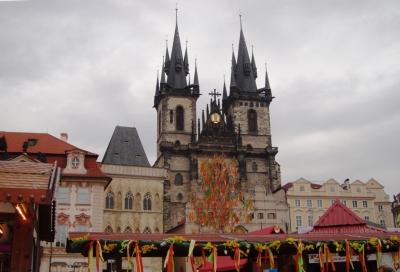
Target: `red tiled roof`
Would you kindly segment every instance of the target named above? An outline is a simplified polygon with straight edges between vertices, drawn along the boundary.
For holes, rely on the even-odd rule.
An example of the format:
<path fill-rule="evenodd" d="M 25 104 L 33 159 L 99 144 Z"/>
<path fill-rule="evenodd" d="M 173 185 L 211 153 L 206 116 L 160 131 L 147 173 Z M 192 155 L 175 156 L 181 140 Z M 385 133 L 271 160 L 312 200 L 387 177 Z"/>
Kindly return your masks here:
<path fill-rule="evenodd" d="M 28 141 L 28 139 L 36 139 L 37 143 L 33 146 L 28 146 L 27 150 L 27 154 L 31 159 L 36 159 L 36 154 L 40 152 L 46 155 L 46 163 L 54 164 L 57 160 L 57 167 L 65 168 L 67 164 L 67 156 L 66 151 L 75 150 L 81 150 L 86 152 L 84 167 L 89 171 L 85 174 L 63 174 L 66 178 L 67 176 L 106 177 L 100 168 L 97 162 L 96 162 L 98 155 L 94 153 L 86 151 L 68 143 L 47 133 L 11 132 L 0 131 L 0 137 L 5 136 L 7 143 L 7 152 L 13 155 L 20 155 L 23 151 L 22 146 L 24 142 Z"/>
<path fill-rule="evenodd" d="M 37 143 L 33 146 L 28 146 L 27 153 L 38 153 L 40 152 L 46 154 L 65 154 L 65 151 L 77 149 L 82 150 L 73 145 L 66 142 L 47 133 L 40 133 L 18 132 L 10 132 L 0 131 L 0 137 L 5 136 L 7 143 L 7 151 L 10 153 L 23 153 L 22 145 L 29 139 L 38 139 Z M 94 153 L 88 152 L 88 155 L 97 155 Z"/>
<path fill-rule="evenodd" d="M 290 182 L 282 186 L 283 189 L 287 190 L 293 186 L 293 183 Z"/>
<path fill-rule="evenodd" d="M 366 233 L 387 232 L 386 230 L 377 228 L 371 226 L 367 226 L 366 222 L 357 215 L 338 200 L 336 200 L 332 205 L 322 216 L 314 225 L 313 229 L 305 233 L 314 233 L 312 234 L 320 233 Z"/>

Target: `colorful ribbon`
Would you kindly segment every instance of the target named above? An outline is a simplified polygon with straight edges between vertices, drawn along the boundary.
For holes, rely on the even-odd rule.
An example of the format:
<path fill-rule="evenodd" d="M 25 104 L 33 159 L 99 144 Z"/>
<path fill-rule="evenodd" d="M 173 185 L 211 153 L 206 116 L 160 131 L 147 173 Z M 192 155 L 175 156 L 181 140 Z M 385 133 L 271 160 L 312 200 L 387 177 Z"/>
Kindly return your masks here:
<path fill-rule="evenodd" d="M 93 262 L 93 251 L 94 245 L 96 248 L 96 264 L 97 272 L 101 271 L 100 270 L 100 260 L 104 261 L 102 254 L 101 244 L 100 244 L 99 240 L 94 240 L 89 243 L 88 260 L 88 272 L 90 272 Z"/>
<path fill-rule="evenodd" d="M 303 248 L 304 250 L 304 245 L 300 239 L 298 243 L 297 249 L 296 260 L 297 261 L 296 272 L 305 272 L 304 267 L 304 262 L 302 254 Z"/>

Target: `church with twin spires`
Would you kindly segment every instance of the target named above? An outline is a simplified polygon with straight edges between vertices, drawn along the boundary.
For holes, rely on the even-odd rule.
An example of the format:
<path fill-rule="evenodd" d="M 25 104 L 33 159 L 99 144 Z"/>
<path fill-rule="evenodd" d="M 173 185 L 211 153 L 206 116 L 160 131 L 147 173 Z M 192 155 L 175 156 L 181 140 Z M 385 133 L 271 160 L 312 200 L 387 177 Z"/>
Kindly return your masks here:
<path fill-rule="evenodd" d="M 265 195 L 281 187 L 280 165 L 274 160 L 279 148 L 272 146 L 270 120 L 270 104 L 273 99 L 268 77 L 266 71 L 263 87 L 257 89 L 256 80 L 259 75 L 255 62 L 254 53 L 250 58 L 243 32 L 242 26 L 240 26 L 239 46 L 237 55 L 232 51 L 230 84 L 228 89 L 224 81 L 222 99 L 217 98 L 218 94 L 214 91 L 209 105 L 202 112 L 201 116 L 196 116 L 197 100 L 201 93 L 196 62 L 194 69 L 194 77 L 191 84 L 189 70 L 189 60 L 187 47 L 183 55 L 178 26 L 177 19 L 171 52 L 167 46 L 162 65 L 161 77 L 157 81 L 154 98 L 154 107 L 157 112 L 157 159 L 154 166 L 166 169 L 167 176 L 164 182 L 163 220 L 165 232 L 175 227 L 186 218 L 186 208 L 190 191 L 196 191 L 199 178 L 199 166 L 202 159 L 210 158 L 215 154 L 224 154 L 229 158 L 235 157 L 238 161 L 240 177 L 239 189 L 247 193 L 254 194 L 262 187 Z M 281 221 L 275 213 L 271 226 Z M 268 215 L 262 215 L 262 219 L 265 223 Z M 205 90 L 208 94 L 212 90 Z"/>

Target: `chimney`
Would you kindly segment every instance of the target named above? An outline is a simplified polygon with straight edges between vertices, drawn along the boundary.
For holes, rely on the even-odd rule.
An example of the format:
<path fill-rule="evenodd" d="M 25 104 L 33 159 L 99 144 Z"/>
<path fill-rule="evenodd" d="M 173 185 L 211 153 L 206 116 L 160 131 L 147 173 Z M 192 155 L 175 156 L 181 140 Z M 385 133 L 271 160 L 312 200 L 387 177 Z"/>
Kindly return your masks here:
<path fill-rule="evenodd" d="M 64 141 L 65 142 L 69 141 L 68 140 L 68 134 L 66 133 L 61 133 L 60 139 Z"/>

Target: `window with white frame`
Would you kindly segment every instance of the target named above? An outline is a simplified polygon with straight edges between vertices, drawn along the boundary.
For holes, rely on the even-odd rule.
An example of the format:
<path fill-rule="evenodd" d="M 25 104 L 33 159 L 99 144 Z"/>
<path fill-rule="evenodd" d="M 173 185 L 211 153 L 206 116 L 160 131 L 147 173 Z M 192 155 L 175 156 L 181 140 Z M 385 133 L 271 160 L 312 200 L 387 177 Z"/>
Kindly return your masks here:
<path fill-rule="evenodd" d="M 352 207 L 354 208 L 358 208 L 358 201 L 357 200 L 353 200 L 352 203 Z"/>
<path fill-rule="evenodd" d="M 305 191 L 305 186 L 304 185 L 300 185 L 300 191 Z"/>
<path fill-rule="evenodd" d="M 330 186 L 330 192 L 335 192 L 335 187 L 334 186 Z"/>
<path fill-rule="evenodd" d="M 308 226 L 311 227 L 312 227 L 314 222 L 313 221 L 313 217 L 314 216 L 310 215 L 308 217 Z"/>
<path fill-rule="evenodd" d="M 307 207 L 312 207 L 312 200 L 311 199 L 307 199 L 306 202 Z"/>
<path fill-rule="evenodd" d="M 257 216 L 258 219 L 263 219 L 264 217 L 264 213 L 258 213 Z"/>
<path fill-rule="evenodd" d="M 356 189 L 357 193 L 361 193 L 361 188 L 360 187 L 356 187 Z"/>
<path fill-rule="evenodd" d="M 331 201 L 331 205 L 333 205 L 335 201 L 335 199 L 332 199 Z"/>
<path fill-rule="evenodd" d="M 378 212 L 383 212 L 384 210 L 382 205 L 378 205 Z"/>
<path fill-rule="evenodd" d="M 370 217 L 368 216 L 364 216 L 365 221 L 366 220 L 370 220 Z"/>
<path fill-rule="evenodd" d="M 268 219 L 276 219 L 276 214 L 274 213 L 268 213 L 267 215 Z"/>
<path fill-rule="evenodd" d="M 69 187 L 59 187 L 58 190 L 58 203 L 63 204 L 68 204 L 69 202 Z"/>
<path fill-rule="evenodd" d="M 342 204 L 346 206 L 347 206 L 347 201 L 345 200 L 341 200 Z"/>
<path fill-rule="evenodd" d="M 57 225 L 57 229 L 55 239 L 56 247 L 65 247 L 66 245 L 66 239 L 67 235 L 68 225 Z"/>
<path fill-rule="evenodd" d="M 301 215 L 296 215 L 296 225 L 297 227 L 301 227 L 302 225 L 302 219 Z"/>
<path fill-rule="evenodd" d="M 323 203 L 322 200 L 318 199 L 320 200 L 317 200 L 317 207 L 323 207 Z"/>
<path fill-rule="evenodd" d="M 295 207 L 300 207 L 301 206 L 300 199 L 295 199 Z"/>
<path fill-rule="evenodd" d="M 76 225 L 76 232 L 87 232 L 89 230 L 88 225 Z"/>
<path fill-rule="evenodd" d="M 365 201 L 364 199 L 363 204 L 363 208 L 368 208 L 368 201 Z"/>
<path fill-rule="evenodd" d="M 89 188 L 79 188 L 78 191 L 78 204 L 89 204 Z"/>
<path fill-rule="evenodd" d="M 382 219 L 381 218 L 380 223 L 382 226 L 386 226 L 386 223 L 384 219 Z"/>

